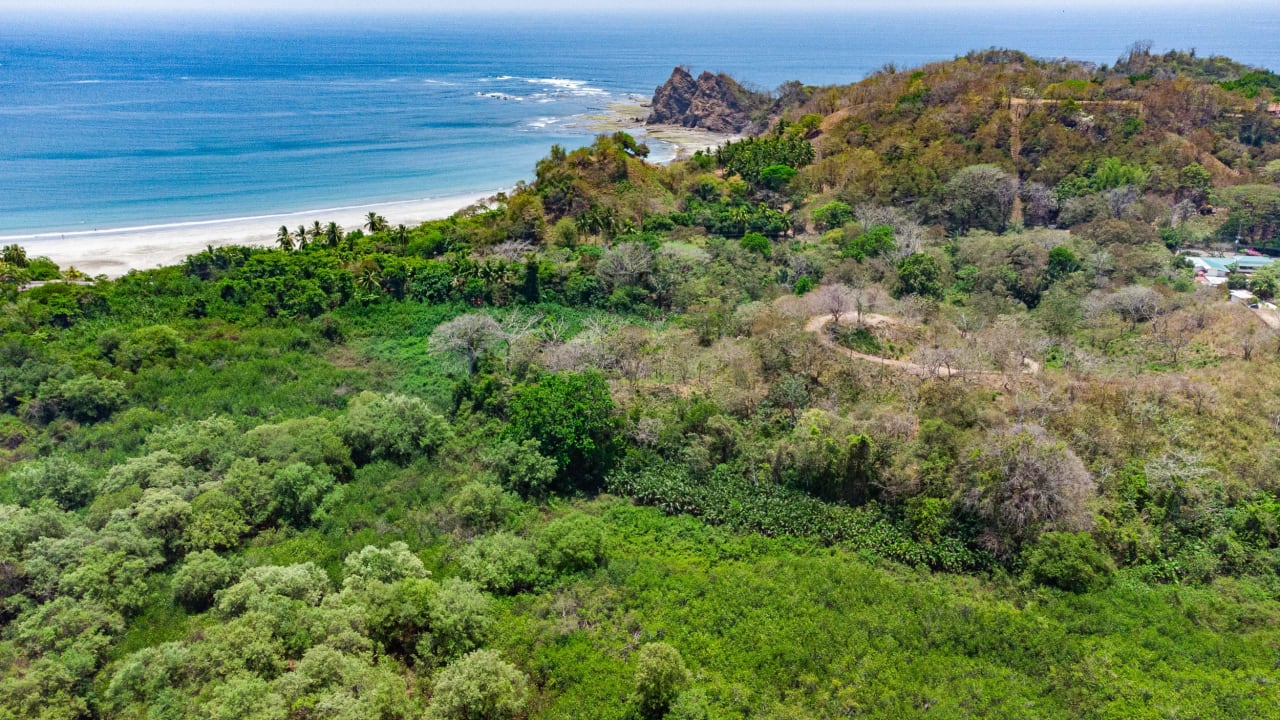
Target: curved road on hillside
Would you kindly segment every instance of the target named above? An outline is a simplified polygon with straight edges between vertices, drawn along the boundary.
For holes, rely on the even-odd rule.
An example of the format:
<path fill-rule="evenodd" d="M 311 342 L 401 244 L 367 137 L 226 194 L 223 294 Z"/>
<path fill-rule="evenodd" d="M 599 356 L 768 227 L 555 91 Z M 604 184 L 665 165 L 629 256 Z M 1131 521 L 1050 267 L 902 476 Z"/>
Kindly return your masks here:
<path fill-rule="evenodd" d="M 1007 378 L 1003 373 L 994 371 L 965 371 L 947 366 L 933 368 L 909 361 L 885 358 L 855 351 L 837 344 L 826 330 L 826 326 L 833 320 L 830 314 L 811 315 L 806 321 L 805 330 L 816 334 L 822 344 L 849 357 L 901 370 L 920 377 L 949 377 L 960 376 L 988 381 L 995 380 L 1003 381 Z M 894 324 L 900 324 L 901 320 L 892 317 L 870 313 L 863 313 L 861 317 L 863 325 L 870 326 Z M 1037 374 L 1041 368 L 1037 362 L 1027 359 L 1024 374 Z"/>

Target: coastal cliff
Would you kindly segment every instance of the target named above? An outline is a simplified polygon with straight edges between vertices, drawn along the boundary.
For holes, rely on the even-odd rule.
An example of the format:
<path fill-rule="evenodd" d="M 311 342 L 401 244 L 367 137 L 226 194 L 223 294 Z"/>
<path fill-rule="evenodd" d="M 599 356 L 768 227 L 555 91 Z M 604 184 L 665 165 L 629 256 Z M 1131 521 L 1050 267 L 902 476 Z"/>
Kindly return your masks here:
<path fill-rule="evenodd" d="M 695 79 L 685 67 L 676 67 L 667 81 L 656 89 L 652 102 L 652 112 L 645 123 L 677 125 L 724 133 L 739 133 L 751 124 L 751 110 L 761 99 L 768 100 L 767 96 L 750 91 L 727 75 L 704 71 Z"/>

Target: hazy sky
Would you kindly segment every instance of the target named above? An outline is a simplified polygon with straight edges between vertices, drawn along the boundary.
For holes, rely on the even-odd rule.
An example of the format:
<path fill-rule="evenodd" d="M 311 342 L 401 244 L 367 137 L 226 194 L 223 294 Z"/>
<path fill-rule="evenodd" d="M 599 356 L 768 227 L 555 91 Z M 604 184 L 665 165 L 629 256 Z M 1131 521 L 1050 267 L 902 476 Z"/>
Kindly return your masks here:
<path fill-rule="evenodd" d="M 1046 0 L 1030 3 L 1025 0 L 796 0 L 781 4 L 776 0 L 555 0 L 0 0 L 0 10 L 43 13 L 55 9 L 61 12 L 103 11 L 108 12 L 284 12 L 344 12 L 365 14 L 378 12 L 557 11 L 591 11 L 642 12 L 654 9 L 675 10 L 752 10 L 771 9 L 783 12 L 882 9 L 923 9 L 933 7 L 963 7 L 986 8 L 1001 6 L 1066 10 L 1083 7 L 1133 8 L 1142 7 L 1166 7 L 1170 5 L 1197 5 L 1211 7 L 1220 3 L 1191 0 Z M 1266 0 L 1247 0 L 1244 4 L 1255 4 Z"/>

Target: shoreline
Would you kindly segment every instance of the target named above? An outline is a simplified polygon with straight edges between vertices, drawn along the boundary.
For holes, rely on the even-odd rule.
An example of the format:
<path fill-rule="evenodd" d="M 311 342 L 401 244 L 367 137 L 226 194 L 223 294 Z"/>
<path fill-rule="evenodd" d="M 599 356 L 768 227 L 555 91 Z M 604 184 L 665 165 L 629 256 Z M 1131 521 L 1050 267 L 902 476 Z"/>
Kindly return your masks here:
<path fill-rule="evenodd" d="M 712 132 L 700 129 L 667 124 L 646 125 L 645 120 L 650 111 L 651 103 L 639 95 L 631 95 L 626 99 L 609 103 L 603 113 L 581 116 L 577 122 L 569 126 L 586 128 L 596 133 L 609 133 L 617 131 L 626 131 L 641 141 L 651 140 L 673 148 L 671 155 L 650 156 L 650 161 L 660 165 L 690 158 L 696 151 L 712 149 L 730 141 L 742 139 L 742 135 Z"/>
<path fill-rule="evenodd" d="M 188 256 L 212 247 L 232 245 L 274 246 L 280 225 L 295 230 L 298 225 L 310 226 L 313 222 L 335 222 L 347 230 L 363 227 L 369 211 L 384 216 L 389 224 L 413 226 L 427 221 L 445 218 L 464 208 L 492 197 L 507 188 L 487 192 L 403 201 L 391 201 L 253 216 L 156 224 L 99 230 L 0 236 L 0 243 L 22 245 L 30 257 L 47 257 L 65 270 L 72 267 L 93 277 L 101 275 L 114 279 L 132 271 L 181 264 Z"/>
<path fill-rule="evenodd" d="M 160 223 L 97 230 L 0 235 L 0 244 L 21 244 L 30 257 L 47 257 L 65 270 L 72 267 L 92 277 L 117 278 L 133 270 L 151 269 L 183 263 L 186 257 L 209 248 L 232 245 L 273 246 L 281 224 L 293 231 L 299 225 L 335 222 L 348 231 L 363 226 L 369 211 L 383 216 L 390 225 L 414 226 L 423 222 L 447 218 L 458 211 L 512 189 L 508 187 L 484 193 L 470 193 L 412 200 L 378 202 L 249 216 Z M 649 103 L 635 94 L 626 100 L 610 103 L 602 114 L 581 116 L 573 126 L 601 134 L 621 130 L 632 133 L 638 139 L 656 141 L 671 150 L 650 156 L 650 163 L 665 164 L 690 157 L 695 151 L 712 148 L 739 137 L 677 126 L 643 124 Z"/>

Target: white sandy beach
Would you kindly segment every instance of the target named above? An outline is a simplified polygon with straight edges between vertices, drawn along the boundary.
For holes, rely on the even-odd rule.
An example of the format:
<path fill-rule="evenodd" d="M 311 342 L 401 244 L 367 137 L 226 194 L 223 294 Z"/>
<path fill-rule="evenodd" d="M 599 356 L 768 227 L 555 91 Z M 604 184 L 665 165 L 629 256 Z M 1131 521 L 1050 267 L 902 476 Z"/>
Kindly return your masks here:
<path fill-rule="evenodd" d="M 295 229 L 300 225 L 311 226 L 314 221 L 335 222 L 347 230 L 363 226 L 370 211 L 383 215 L 391 225 L 403 224 L 412 226 L 427 220 L 444 218 L 495 193 L 490 193 L 341 207 L 270 215 L 57 234 L 0 236 L 0 244 L 17 243 L 25 248 L 29 256 L 46 256 L 64 268 L 72 266 L 92 276 L 118 277 L 134 269 L 145 269 L 181 263 L 187 256 L 212 246 L 237 245 L 273 245 L 280 225 Z"/>
<path fill-rule="evenodd" d="M 188 256 L 212 246 L 239 245 L 273 246 L 281 224 L 294 231 L 300 225 L 310 227 L 315 222 L 335 222 L 348 231 L 364 225 L 368 212 L 376 212 L 393 225 L 413 226 L 427 220 L 444 218 L 461 209 L 497 194 L 497 190 L 491 193 L 347 206 L 249 217 L 160 224 L 124 228 L 71 232 L 64 234 L 0 235 L 0 244 L 16 243 L 24 247 L 30 257 L 46 256 L 65 269 L 71 266 L 91 276 L 119 277 L 130 271 L 179 264 Z M 622 129 L 634 133 L 640 139 L 658 140 L 666 146 L 650 160 L 663 164 L 691 155 L 695 150 L 713 148 L 735 137 L 675 126 L 644 126 L 641 120 L 648 108 L 637 101 L 612 104 L 605 114 L 580 118 L 579 125 L 600 133 Z"/>

